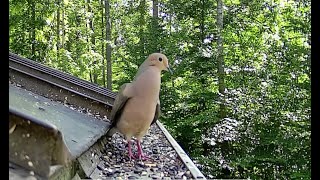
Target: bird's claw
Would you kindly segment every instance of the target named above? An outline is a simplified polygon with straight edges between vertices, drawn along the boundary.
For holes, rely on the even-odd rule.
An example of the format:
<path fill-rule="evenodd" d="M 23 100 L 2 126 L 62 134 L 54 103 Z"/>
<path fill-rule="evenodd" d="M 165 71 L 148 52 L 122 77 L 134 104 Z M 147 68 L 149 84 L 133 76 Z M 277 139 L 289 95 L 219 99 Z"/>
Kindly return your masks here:
<path fill-rule="evenodd" d="M 128 156 L 130 161 L 133 160 L 137 159 L 136 158 L 136 157 L 132 155 L 131 157 L 130 155 Z"/>
<path fill-rule="evenodd" d="M 132 159 L 136 159 L 136 158 L 131 151 L 131 148 L 128 153 L 129 160 L 131 161 Z"/>
<path fill-rule="evenodd" d="M 142 154 L 138 154 L 136 158 L 140 160 L 144 160 L 142 161 L 147 160 L 149 160 L 151 158 L 146 155 Z"/>
<path fill-rule="evenodd" d="M 133 160 L 137 159 L 136 158 L 132 153 L 129 153 L 128 156 L 130 161 Z"/>

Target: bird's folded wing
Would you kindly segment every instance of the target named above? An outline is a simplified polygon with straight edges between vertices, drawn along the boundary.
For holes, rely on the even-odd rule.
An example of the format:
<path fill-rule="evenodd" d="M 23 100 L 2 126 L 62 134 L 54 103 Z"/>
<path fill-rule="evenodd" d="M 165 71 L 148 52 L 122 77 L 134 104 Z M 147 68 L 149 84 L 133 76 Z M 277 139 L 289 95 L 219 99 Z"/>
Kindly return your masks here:
<path fill-rule="evenodd" d="M 123 109 L 124 108 L 126 103 L 130 97 L 127 92 L 128 92 L 129 84 L 131 83 L 126 83 L 121 86 L 119 91 L 114 102 L 111 113 L 110 118 L 112 125 L 111 123 L 111 127 L 114 127 L 119 119 Z"/>
<path fill-rule="evenodd" d="M 161 111 L 160 108 L 160 101 L 158 100 L 155 111 L 155 115 L 151 124 L 151 125 L 155 123 L 158 119 L 160 116 Z"/>

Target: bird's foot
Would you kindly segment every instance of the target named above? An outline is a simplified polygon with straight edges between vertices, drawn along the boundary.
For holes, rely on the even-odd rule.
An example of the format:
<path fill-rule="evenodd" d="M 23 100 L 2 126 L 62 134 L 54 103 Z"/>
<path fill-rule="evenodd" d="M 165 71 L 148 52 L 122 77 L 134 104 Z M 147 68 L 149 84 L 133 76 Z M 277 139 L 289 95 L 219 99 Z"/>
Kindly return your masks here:
<path fill-rule="evenodd" d="M 147 160 L 151 159 L 150 158 L 149 156 L 142 154 L 138 153 L 137 157 L 136 158 L 140 160 L 144 160 L 142 161 Z"/>
<path fill-rule="evenodd" d="M 136 158 L 132 153 L 129 153 L 128 156 L 130 161 L 133 160 L 137 159 Z"/>
<path fill-rule="evenodd" d="M 138 148 L 138 152 L 137 157 L 139 160 L 146 160 L 151 159 L 147 156 L 143 154 L 145 153 L 143 153 L 141 145 L 140 140 L 136 140 Z"/>
<path fill-rule="evenodd" d="M 132 159 L 136 159 L 135 158 L 131 150 L 131 142 L 132 141 L 128 140 L 128 155 L 130 162 Z"/>

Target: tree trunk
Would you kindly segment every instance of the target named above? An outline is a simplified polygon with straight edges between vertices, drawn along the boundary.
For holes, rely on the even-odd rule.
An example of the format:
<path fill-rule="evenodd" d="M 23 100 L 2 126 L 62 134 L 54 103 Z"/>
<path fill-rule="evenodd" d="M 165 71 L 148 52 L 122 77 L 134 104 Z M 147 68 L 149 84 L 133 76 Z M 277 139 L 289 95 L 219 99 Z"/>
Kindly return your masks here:
<path fill-rule="evenodd" d="M 145 18 L 145 10 L 146 2 L 145 0 L 141 0 L 139 5 L 140 17 L 140 28 L 139 32 L 140 40 L 140 56 L 142 61 L 144 60 L 145 50 L 145 39 L 144 34 Z"/>
<path fill-rule="evenodd" d="M 307 74 L 310 80 L 311 80 L 311 52 L 310 50 L 308 56 L 307 60 L 307 64 L 309 68 L 309 70 Z M 308 42 L 311 46 L 311 34 L 309 34 L 308 37 Z"/>
<path fill-rule="evenodd" d="M 91 50 L 95 50 L 95 36 L 93 22 L 93 15 L 89 20 L 89 27 L 93 33 L 92 33 L 91 37 L 91 41 L 92 47 L 91 45 Z M 88 6 L 88 12 L 93 13 L 92 9 L 90 5 L 90 0 L 87 0 Z"/>
<path fill-rule="evenodd" d="M 110 4 L 109 0 L 105 0 L 105 4 L 106 18 L 106 42 L 107 40 L 106 50 L 107 68 L 107 88 L 111 90 L 112 90 L 112 69 L 111 52 L 111 26 L 110 9 Z"/>
<path fill-rule="evenodd" d="M 153 18 L 158 18 L 158 0 L 153 0 Z"/>
<path fill-rule="evenodd" d="M 76 43 L 75 40 L 77 38 L 68 38 L 68 40 L 66 40 L 66 35 L 70 33 L 71 34 L 76 34 L 76 32 L 73 33 L 71 29 L 70 31 L 70 27 L 75 27 L 75 23 L 77 23 L 77 18 L 75 18 L 75 21 L 69 22 L 68 21 L 68 10 L 66 6 L 64 9 L 64 14 L 63 19 L 65 20 L 66 17 L 68 24 L 67 23 L 66 27 L 64 23 L 63 35 L 64 34 L 63 38 L 64 36 L 64 47 L 67 51 L 71 52 L 75 50 L 72 50 L 72 45 Z M 69 26 L 69 30 L 68 32 L 68 28 Z M 74 53 L 75 52 L 71 53 L 74 54 Z"/>
<path fill-rule="evenodd" d="M 223 4 L 222 0 L 217 0 L 217 19 L 218 37 L 218 41 L 217 39 L 218 47 L 217 57 L 218 63 L 218 78 L 219 92 L 221 95 L 221 99 L 220 110 L 219 112 L 220 118 L 225 118 L 226 116 L 225 96 L 225 84 L 224 79 L 225 75 L 224 68 L 224 64 L 223 45 L 222 31 L 223 29 Z"/>
<path fill-rule="evenodd" d="M 93 18 L 95 16 L 92 16 L 91 18 L 90 16 L 89 23 L 89 27 L 92 32 L 90 39 L 91 39 L 91 46 L 90 50 L 93 50 L 95 53 L 95 36 L 93 22 Z M 93 69 L 92 76 L 93 79 L 93 83 L 97 84 L 97 79 L 98 75 L 97 73 L 97 69 L 94 67 Z M 90 5 L 90 0 L 87 0 L 88 8 L 88 12 L 93 13 L 92 9 Z M 92 64 L 94 65 L 92 66 L 95 66 L 97 63 L 97 62 L 95 59 Z"/>
<path fill-rule="evenodd" d="M 81 49 L 79 45 L 76 45 L 76 53 L 75 58 L 77 61 L 77 63 L 81 55 Z M 79 30 L 77 28 L 75 32 L 76 34 L 75 43 L 78 44 L 80 43 L 80 36 L 81 34 Z M 81 21 L 79 15 L 77 15 L 76 18 L 76 26 L 79 27 L 80 27 L 81 23 Z"/>
<path fill-rule="evenodd" d="M 62 2 L 61 7 L 62 15 L 62 19 L 61 21 L 62 25 L 61 29 L 62 27 L 62 35 L 61 46 L 64 50 L 65 46 L 65 20 L 64 22 L 65 17 L 64 2 Z"/>
<path fill-rule="evenodd" d="M 93 74 L 91 70 L 90 71 L 89 75 L 90 77 L 90 82 L 93 83 L 93 81 L 92 74 Z"/>
<path fill-rule="evenodd" d="M 35 35 L 36 24 L 35 20 L 36 22 L 35 11 L 36 13 L 35 4 L 35 0 L 31 0 L 32 2 L 31 1 L 32 15 L 32 20 L 33 24 L 32 22 L 31 38 L 31 49 L 32 53 L 31 51 L 32 56 L 31 56 L 34 61 L 35 59 L 35 44 L 36 42 Z"/>
<path fill-rule="evenodd" d="M 60 6 L 61 0 L 57 0 L 58 9 L 57 10 L 57 33 L 56 31 L 57 35 L 57 47 L 56 45 L 57 51 L 57 60 L 58 62 L 60 58 L 59 57 L 60 41 Z"/>
<path fill-rule="evenodd" d="M 105 65 L 105 61 L 104 46 L 104 41 L 103 43 L 104 39 L 104 3 L 103 5 L 104 0 L 101 0 L 101 36 L 102 48 L 101 50 L 103 58 L 102 59 L 102 73 L 103 87 L 106 87 L 106 80 Z"/>
<path fill-rule="evenodd" d="M 91 49 L 91 44 L 89 42 L 89 37 L 88 33 L 89 35 L 88 30 L 90 27 L 89 28 L 90 25 L 88 23 L 89 20 L 87 16 L 85 16 L 85 20 L 86 30 L 85 28 L 86 33 L 85 31 L 86 37 L 85 38 L 87 42 L 87 45 L 86 45 L 88 53 Z M 85 4 L 83 8 L 86 8 Z"/>
<path fill-rule="evenodd" d="M 205 11 L 206 6 L 205 5 L 205 1 L 203 0 L 201 0 L 201 7 L 202 5 L 201 11 L 200 28 L 200 37 L 201 41 L 200 43 L 201 47 L 201 51 L 204 51 L 205 47 L 205 20 L 206 16 Z M 203 100 L 206 99 L 202 96 L 199 100 L 199 102 L 198 111 L 202 111 L 202 110 L 206 109 L 206 102 Z M 206 77 L 205 76 L 201 76 L 200 75 L 199 80 L 203 88 L 202 90 L 206 90 L 205 89 L 207 85 L 206 81 Z M 200 59 L 200 63 L 208 61 L 207 60 L 205 56 L 201 55 Z M 200 66 L 200 72 L 202 73 L 206 73 L 206 68 L 202 66 L 201 68 Z M 201 52 L 201 54 L 204 53 L 202 52 Z"/>
<path fill-rule="evenodd" d="M 158 0 L 153 0 L 153 11 L 152 26 L 152 30 L 154 34 L 153 42 L 152 40 L 151 43 L 153 45 L 152 50 L 153 52 L 151 53 L 155 52 L 159 52 L 160 51 L 159 44 L 159 36 L 158 19 Z"/>
<path fill-rule="evenodd" d="M 88 30 L 90 27 L 90 21 L 86 15 L 85 17 L 86 18 L 85 20 L 86 30 L 85 28 L 86 32 L 86 36 L 85 38 L 87 42 L 86 47 L 87 47 L 87 51 L 90 52 L 91 50 L 91 46 L 90 42 L 91 43 L 89 39 L 90 39 L 89 35 Z M 90 82 L 93 83 L 94 83 L 93 78 L 93 74 L 94 74 L 93 70 L 90 69 L 89 75 L 90 77 Z M 89 1 L 87 1 L 87 5 L 88 4 L 86 7 L 85 3 L 83 8 L 87 8 L 88 7 L 89 9 Z M 89 66 L 93 66 L 93 62 L 90 61 L 89 64 Z"/>
<path fill-rule="evenodd" d="M 172 18 L 173 14 L 170 6 L 169 11 L 169 33 L 171 37 L 172 31 Z M 169 0 L 170 4 L 171 4 L 170 0 Z"/>
<path fill-rule="evenodd" d="M 200 34 L 202 42 L 202 46 L 203 48 L 205 37 L 204 30 L 205 30 L 204 26 L 205 20 L 205 4 L 204 0 L 201 0 L 201 6 L 202 4 L 201 13 L 201 17 L 200 28 L 200 32 L 201 30 Z"/>

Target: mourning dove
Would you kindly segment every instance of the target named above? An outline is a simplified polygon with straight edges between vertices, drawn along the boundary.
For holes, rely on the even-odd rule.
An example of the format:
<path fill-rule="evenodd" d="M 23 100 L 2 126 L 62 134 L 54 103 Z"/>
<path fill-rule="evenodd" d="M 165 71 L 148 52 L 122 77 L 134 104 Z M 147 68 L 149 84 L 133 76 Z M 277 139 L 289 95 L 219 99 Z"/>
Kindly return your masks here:
<path fill-rule="evenodd" d="M 141 145 L 140 143 L 142 138 L 147 132 L 151 125 L 156 122 L 160 114 L 160 105 L 159 96 L 161 80 L 161 71 L 164 70 L 172 72 L 169 67 L 168 60 L 166 56 L 160 53 L 153 53 L 141 64 L 136 75 L 131 83 L 126 83 L 122 85 L 115 99 L 110 118 L 111 122 L 111 126 L 107 133 L 108 136 L 112 136 L 115 132 L 119 132 L 124 135 L 128 143 L 128 154 L 130 159 L 134 157 L 131 150 L 131 138 L 135 136 L 138 149 L 138 159 L 146 158 L 142 151 Z"/>

